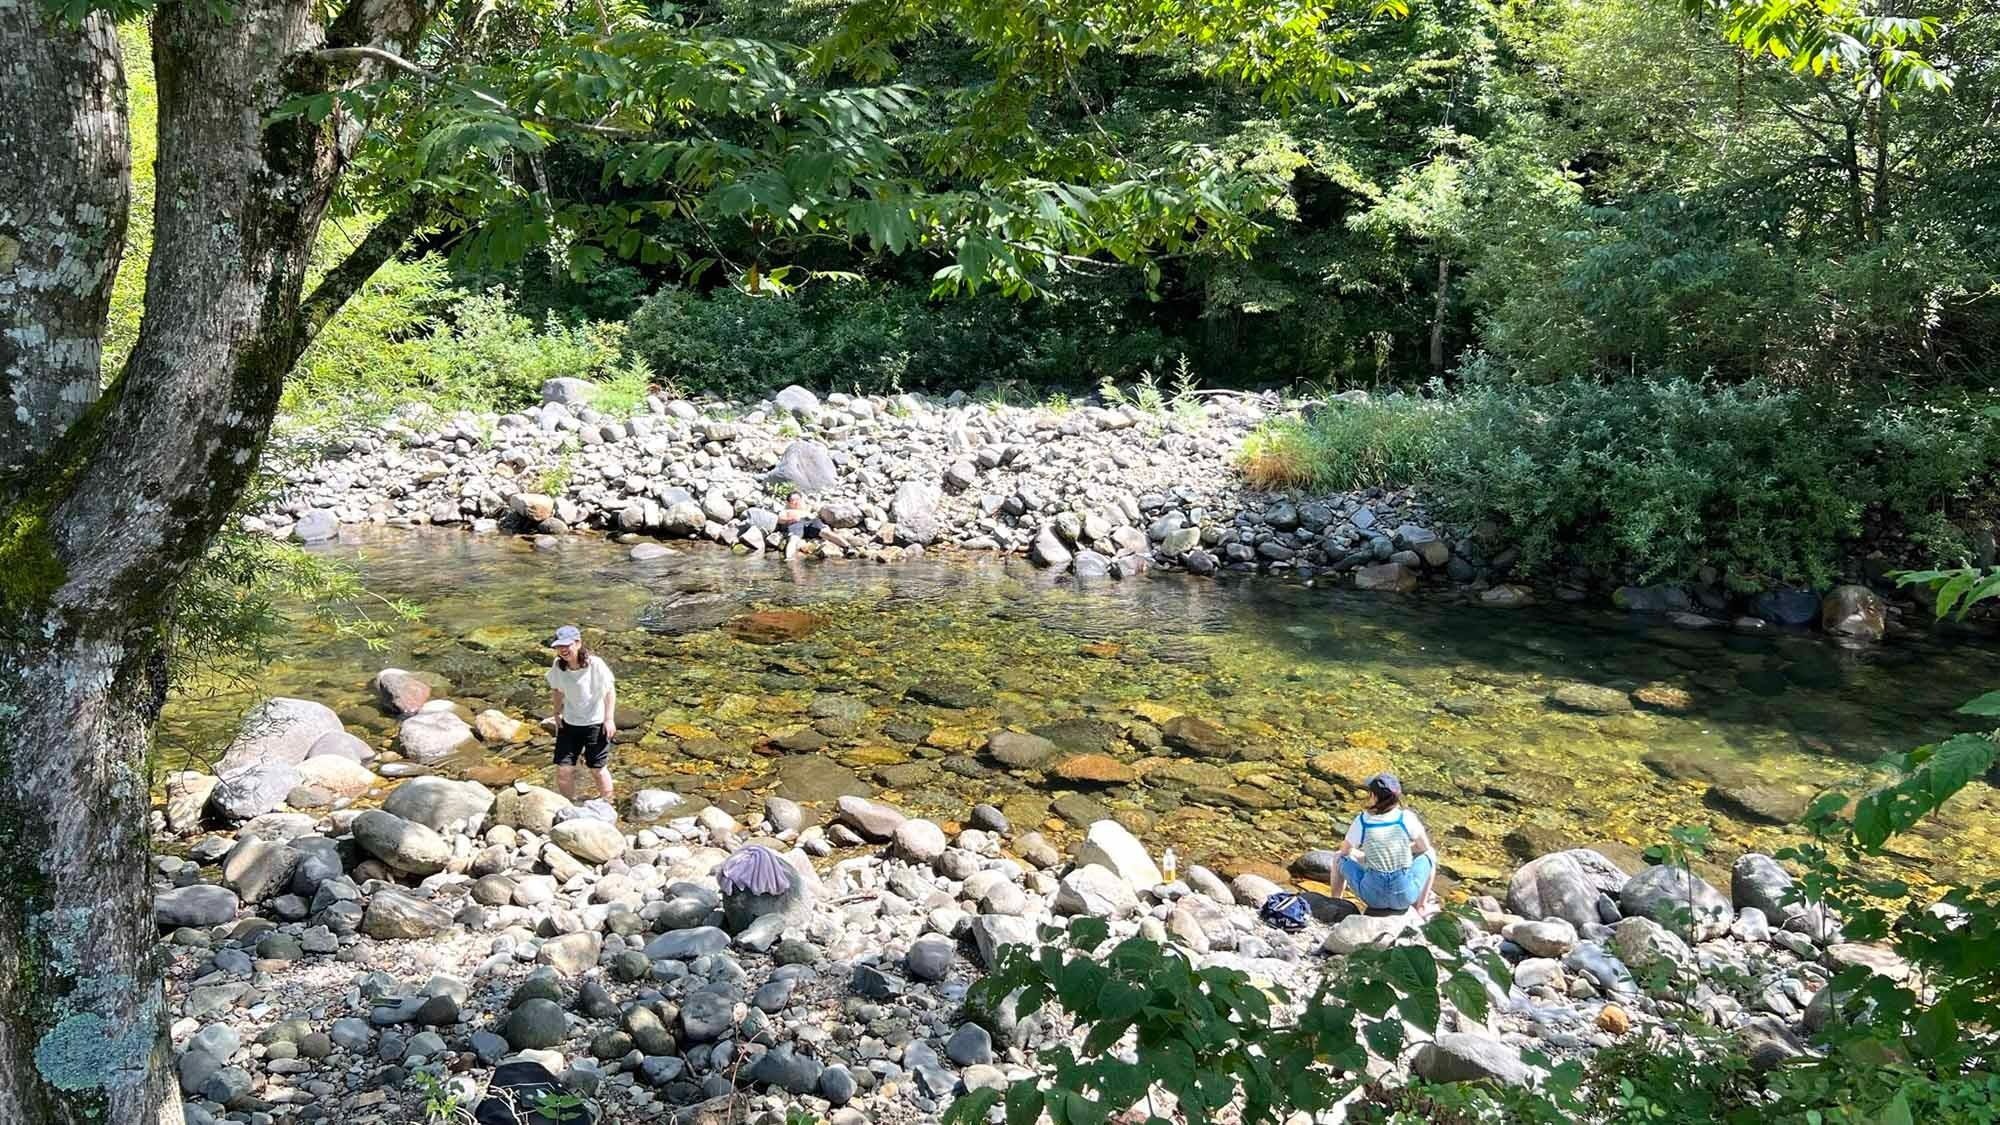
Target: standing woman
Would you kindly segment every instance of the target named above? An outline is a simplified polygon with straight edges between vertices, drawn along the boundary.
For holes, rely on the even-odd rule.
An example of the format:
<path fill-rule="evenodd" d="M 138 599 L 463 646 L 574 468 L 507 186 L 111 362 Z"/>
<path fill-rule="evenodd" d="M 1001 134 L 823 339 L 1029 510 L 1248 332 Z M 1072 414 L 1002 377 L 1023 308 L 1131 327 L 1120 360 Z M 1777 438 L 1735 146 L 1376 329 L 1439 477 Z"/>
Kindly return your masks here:
<path fill-rule="evenodd" d="M 608 767 L 610 742 L 615 736 L 615 679 L 608 665 L 585 646 L 579 629 L 571 624 L 559 627 L 550 643 L 557 656 L 545 675 L 552 691 L 552 707 L 558 723 L 554 760 L 557 767 L 557 786 L 563 797 L 574 800 L 574 767 L 580 755 L 592 774 L 602 799 L 613 801 L 613 783 Z"/>
<path fill-rule="evenodd" d="M 1372 804 L 1355 817 L 1341 845 L 1330 888 L 1331 898 L 1340 899 L 1345 884 L 1369 910 L 1398 912 L 1425 905 L 1431 896 L 1438 859 L 1425 827 L 1416 814 L 1402 807 L 1402 784 L 1393 773 L 1379 773 L 1364 782 Z"/>

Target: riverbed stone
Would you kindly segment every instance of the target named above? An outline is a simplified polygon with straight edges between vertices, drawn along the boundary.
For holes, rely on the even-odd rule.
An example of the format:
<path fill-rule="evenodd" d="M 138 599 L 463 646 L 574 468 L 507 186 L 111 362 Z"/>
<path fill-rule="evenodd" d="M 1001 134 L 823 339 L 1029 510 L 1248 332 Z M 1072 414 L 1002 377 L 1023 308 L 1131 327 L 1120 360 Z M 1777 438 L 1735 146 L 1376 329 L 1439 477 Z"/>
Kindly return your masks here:
<path fill-rule="evenodd" d="M 551 840 L 565 852 L 588 864 L 601 865 L 624 854 L 627 848 L 626 838 L 615 825 L 589 816 L 576 816 L 555 825 L 550 833 Z"/>
<path fill-rule="evenodd" d="M 381 889 L 370 896 L 360 926 L 362 932 L 377 939 L 411 939 L 431 937 L 448 932 L 453 926 L 452 913 L 441 906 L 397 890 Z"/>
<path fill-rule="evenodd" d="M 302 783 L 303 778 L 297 766 L 286 762 L 271 761 L 234 769 L 221 774 L 209 797 L 209 808 L 216 816 L 231 822 L 247 821 L 284 807 L 288 794 Z"/>
<path fill-rule="evenodd" d="M 501 790 L 496 796 L 492 813 L 492 823 L 548 834 L 552 829 L 559 814 L 572 807 L 572 803 L 554 790 L 519 783 Z"/>
<path fill-rule="evenodd" d="M 1606 715 L 1632 711 L 1634 707 L 1630 694 L 1622 690 L 1584 683 L 1570 683 L 1558 686 L 1548 697 L 1549 702 L 1563 709 L 1590 714 Z"/>
<path fill-rule="evenodd" d="M 155 896 L 154 911 L 157 924 L 166 930 L 181 927 L 208 927 L 234 921 L 240 907 L 239 896 L 227 887 L 202 884 L 196 884 L 163 891 Z"/>
<path fill-rule="evenodd" d="M 1676 865 L 1658 865 L 1644 869 L 1625 883 L 1618 893 L 1618 904 L 1624 915 L 1650 918 L 1681 934 L 1689 934 L 1697 943 L 1726 933 L 1734 915 L 1729 900 L 1707 882 Z"/>
<path fill-rule="evenodd" d="M 258 836 L 240 838 L 222 862 L 221 871 L 224 885 L 236 891 L 243 901 L 251 903 L 262 902 L 286 891 L 301 855 L 286 843 Z"/>
<path fill-rule="evenodd" d="M 359 761 L 337 754 L 310 757 L 297 767 L 304 784 L 319 788 L 338 797 L 354 798 L 361 796 L 380 783 L 380 779 Z"/>
<path fill-rule="evenodd" d="M 333 710 L 318 702 L 288 697 L 274 697 L 252 708 L 242 721 L 236 736 L 215 766 L 218 776 L 249 766 L 267 763 L 295 765 L 305 760 L 315 742 L 324 735 L 344 730 L 338 715 Z"/>
<path fill-rule="evenodd" d="M 1159 868 L 1143 844 L 1117 821 L 1105 819 L 1090 823 L 1084 837 L 1074 849 L 1074 858 L 1079 867 L 1095 864 L 1109 871 L 1135 890 L 1149 890 L 1163 881 Z"/>
<path fill-rule="evenodd" d="M 858 796 L 841 796 L 836 803 L 840 823 L 852 829 L 865 839 L 875 842 L 885 842 L 893 837 L 897 829 L 907 819 L 903 813 L 893 807 Z"/>
<path fill-rule="evenodd" d="M 1057 747 L 1052 740 L 1036 734 L 1004 730 L 989 733 L 986 742 L 986 754 L 996 762 L 1013 768 L 1030 769 L 1038 768 L 1057 753 Z"/>
<path fill-rule="evenodd" d="M 396 716 L 405 718 L 417 714 L 431 698 L 433 689 L 429 682 L 415 674 L 405 670 L 394 667 L 381 669 L 370 682 L 370 687 L 385 710 Z"/>
<path fill-rule="evenodd" d="M 477 739 L 472 727 L 453 711 L 425 711 L 403 721 L 397 732 L 398 748 L 407 759 L 422 764 L 431 764 L 458 752 L 476 747 Z"/>
<path fill-rule="evenodd" d="M 351 828 L 357 844 L 365 851 L 395 870 L 418 876 L 430 875 L 443 870 L 451 859 L 452 849 L 445 839 L 429 828 L 380 809 L 365 810 L 355 818 Z"/>
<path fill-rule="evenodd" d="M 1094 863 L 1080 865 L 1060 878 L 1053 906 L 1058 915 L 1076 915 L 1113 919 L 1126 917 L 1138 911 L 1140 904 L 1132 884 L 1114 872 Z"/>
<path fill-rule="evenodd" d="M 495 795 L 483 785 L 468 781 L 454 781 L 434 775 L 405 780 L 383 800 L 382 810 L 412 822 L 440 832 L 484 816 L 496 803 Z"/>
<path fill-rule="evenodd" d="M 1574 849 L 1542 856 L 1520 867 L 1510 881 L 1506 903 L 1510 911 L 1530 920 L 1558 918 L 1580 929 L 1599 922 L 1597 903 L 1599 894 L 1618 895 L 1630 878 L 1604 855 L 1590 849 Z"/>
<path fill-rule="evenodd" d="M 1507 1086 L 1526 1087 L 1532 1080 L 1532 1072 L 1522 1059 L 1517 1049 L 1492 1036 L 1463 1032 L 1444 1032 L 1419 1049 L 1413 1061 L 1413 1070 L 1426 1081 L 1444 1083 L 1491 1081 Z"/>

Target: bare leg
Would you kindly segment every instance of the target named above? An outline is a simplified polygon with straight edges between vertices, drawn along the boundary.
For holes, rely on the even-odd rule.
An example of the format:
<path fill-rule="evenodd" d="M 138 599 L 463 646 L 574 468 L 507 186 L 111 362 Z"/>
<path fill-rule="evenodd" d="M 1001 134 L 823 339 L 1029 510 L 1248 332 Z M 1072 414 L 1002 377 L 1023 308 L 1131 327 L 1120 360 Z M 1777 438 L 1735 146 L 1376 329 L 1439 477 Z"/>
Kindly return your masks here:
<path fill-rule="evenodd" d="M 569 763 L 557 766 L 557 787 L 560 794 L 566 799 L 573 800 L 575 783 L 574 778 L 575 767 Z"/>
<path fill-rule="evenodd" d="M 592 771 L 599 793 L 606 802 L 615 804 L 612 777 L 608 767 L 597 767 Z"/>

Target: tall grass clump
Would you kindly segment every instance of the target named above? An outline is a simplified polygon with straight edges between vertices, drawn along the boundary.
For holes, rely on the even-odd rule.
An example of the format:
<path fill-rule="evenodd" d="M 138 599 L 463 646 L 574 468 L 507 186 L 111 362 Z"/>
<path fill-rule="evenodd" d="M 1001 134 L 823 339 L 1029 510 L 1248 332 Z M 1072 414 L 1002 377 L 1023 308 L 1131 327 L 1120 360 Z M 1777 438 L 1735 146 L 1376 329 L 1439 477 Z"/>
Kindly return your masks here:
<path fill-rule="evenodd" d="M 1425 480 L 1434 472 L 1456 403 L 1448 399 L 1397 394 L 1364 400 L 1328 400 L 1300 418 L 1275 419 L 1258 430 L 1245 444 L 1240 465 L 1249 483 L 1263 489 L 1302 488 L 1328 490 L 1404 484 Z"/>

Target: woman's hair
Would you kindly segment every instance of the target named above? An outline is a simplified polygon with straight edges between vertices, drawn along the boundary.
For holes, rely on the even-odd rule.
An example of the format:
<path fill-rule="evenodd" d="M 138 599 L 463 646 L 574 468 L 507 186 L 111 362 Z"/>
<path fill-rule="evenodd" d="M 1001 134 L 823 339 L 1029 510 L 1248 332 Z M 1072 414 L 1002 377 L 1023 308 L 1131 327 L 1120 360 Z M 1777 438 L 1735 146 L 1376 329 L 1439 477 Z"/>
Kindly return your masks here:
<path fill-rule="evenodd" d="M 581 668 L 587 667 L 593 654 L 585 642 L 579 639 L 576 646 L 576 662 L 573 666 L 566 663 L 563 654 L 557 653 L 557 662 L 565 667 Z"/>
<path fill-rule="evenodd" d="M 1371 787 L 1367 790 L 1374 800 L 1368 811 L 1379 815 L 1396 807 L 1399 803 L 1400 799 L 1398 795 L 1388 789 Z"/>

